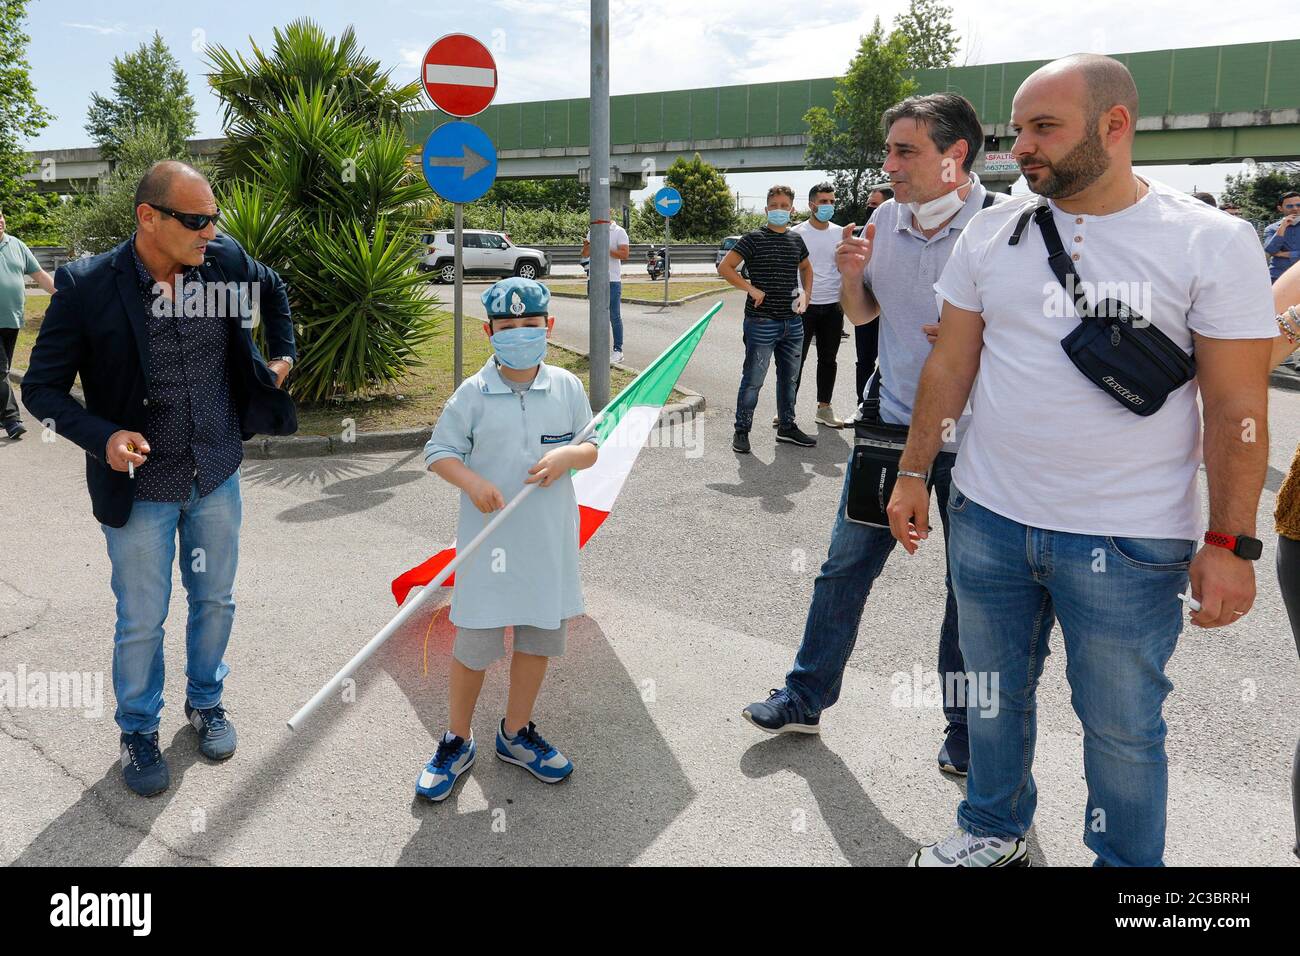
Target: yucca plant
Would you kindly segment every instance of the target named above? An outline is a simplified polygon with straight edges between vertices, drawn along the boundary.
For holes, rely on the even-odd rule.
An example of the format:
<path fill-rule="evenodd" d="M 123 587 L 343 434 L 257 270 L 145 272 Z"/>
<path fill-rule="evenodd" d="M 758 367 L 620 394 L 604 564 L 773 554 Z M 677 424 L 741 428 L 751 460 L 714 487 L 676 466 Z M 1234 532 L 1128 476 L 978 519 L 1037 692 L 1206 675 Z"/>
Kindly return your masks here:
<path fill-rule="evenodd" d="M 224 228 L 255 257 L 277 269 L 289 285 L 300 355 L 290 384 L 295 396 L 309 403 L 393 383 L 418 362 L 419 349 L 438 331 L 433 317 L 437 302 L 427 295 L 427 281 L 416 269 L 420 223 L 428 216 L 432 197 L 415 164 L 411 164 L 400 115 L 418 100 L 418 83 L 399 88 L 361 51 L 350 28 L 336 41 L 309 20 L 298 20 L 279 31 L 269 54 L 255 47 L 249 59 L 216 47 L 208 55 L 215 70 L 209 80 L 225 105 L 228 140 L 216 163 L 226 174 L 221 198 Z"/>

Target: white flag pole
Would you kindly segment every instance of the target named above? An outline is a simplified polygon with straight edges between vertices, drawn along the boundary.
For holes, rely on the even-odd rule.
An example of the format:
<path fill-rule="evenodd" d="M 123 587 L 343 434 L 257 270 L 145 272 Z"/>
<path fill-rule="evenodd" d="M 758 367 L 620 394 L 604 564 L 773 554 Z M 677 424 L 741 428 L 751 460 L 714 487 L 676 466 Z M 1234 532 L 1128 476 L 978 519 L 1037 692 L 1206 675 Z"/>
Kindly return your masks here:
<path fill-rule="evenodd" d="M 287 722 L 289 729 L 294 730 L 314 711 L 316 707 L 341 686 L 342 682 L 372 655 L 456 569 L 509 515 L 529 494 L 539 487 L 538 482 L 525 485 L 517 495 L 511 499 L 465 547 L 457 547 L 457 555 L 419 593 L 407 600 L 397 614 L 341 669 L 296 713 Z M 578 446 L 589 437 L 606 412 L 603 408 L 569 444 Z"/>

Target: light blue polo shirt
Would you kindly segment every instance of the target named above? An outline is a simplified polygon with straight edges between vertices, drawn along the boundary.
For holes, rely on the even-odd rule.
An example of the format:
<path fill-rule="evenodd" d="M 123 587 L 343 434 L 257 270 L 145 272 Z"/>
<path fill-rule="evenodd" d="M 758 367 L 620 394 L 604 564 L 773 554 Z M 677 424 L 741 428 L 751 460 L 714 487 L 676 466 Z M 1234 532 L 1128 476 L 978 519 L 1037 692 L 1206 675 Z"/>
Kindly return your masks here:
<path fill-rule="evenodd" d="M 23 323 L 23 310 L 25 299 L 24 276 L 40 271 L 40 265 L 28 247 L 18 238 L 7 233 L 0 243 L 0 328 L 21 328 Z"/>
<path fill-rule="evenodd" d="M 914 225 L 910 209 L 891 198 L 877 208 L 870 222 L 876 224 L 871 256 L 864 273 L 864 284 L 870 288 L 881 308 L 879 336 L 880 413 L 884 422 L 909 425 L 922 369 L 932 350 L 921 326 L 939 321 L 939 308 L 934 289 L 961 231 L 980 210 L 988 191 L 972 173 L 973 186 L 964 203 L 952 220 L 928 240 Z M 945 443 L 944 450 L 955 452 L 969 420 L 968 414 L 962 416 L 956 428 L 957 442 Z M 995 203 L 1010 197 L 996 196 Z"/>
<path fill-rule="evenodd" d="M 584 611 L 578 568 L 579 514 L 570 474 L 544 487 L 535 489 L 456 571 L 449 618 L 459 627 L 486 628 L 520 624 L 549 629 Z M 494 356 L 453 393 L 433 430 L 424 452 L 426 466 L 446 458 L 456 458 L 499 488 L 507 504 L 522 489 L 529 470 L 547 452 L 569 443 L 593 417 L 582 382 L 569 371 L 542 363 L 528 389 L 516 392 L 501 378 Z M 457 534 L 458 547 L 469 543 L 497 513 L 482 514 L 462 491 Z"/>

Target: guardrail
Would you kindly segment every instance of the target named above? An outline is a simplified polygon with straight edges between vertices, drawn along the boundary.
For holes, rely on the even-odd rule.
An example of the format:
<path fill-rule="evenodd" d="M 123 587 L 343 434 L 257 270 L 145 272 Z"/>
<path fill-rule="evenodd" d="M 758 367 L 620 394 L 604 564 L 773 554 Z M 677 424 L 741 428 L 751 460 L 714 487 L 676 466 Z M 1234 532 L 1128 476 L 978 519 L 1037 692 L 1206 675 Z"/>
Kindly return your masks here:
<path fill-rule="evenodd" d="M 669 252 L 671 260 L 683 263 L 713 263 L 719 244 L 671 244 Z M 573 265 L 580 261 L 581 245 L 532 244 L 520 241 L 517 244 L 539 249 L 547 254 L 553 264 Z M 651 243 L 631 243 L 629 263 L 644 262 Z M 655 243 L 657 249 L 662 243 Z"/>

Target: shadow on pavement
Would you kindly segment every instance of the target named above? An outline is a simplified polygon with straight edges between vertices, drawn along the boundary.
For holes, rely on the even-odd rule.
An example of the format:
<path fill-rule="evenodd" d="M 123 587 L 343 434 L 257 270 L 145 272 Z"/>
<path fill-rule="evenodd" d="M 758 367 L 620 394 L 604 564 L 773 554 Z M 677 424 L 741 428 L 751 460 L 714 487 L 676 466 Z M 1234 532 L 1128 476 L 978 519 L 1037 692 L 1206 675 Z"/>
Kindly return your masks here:
<path fill-rule="evenodd" d="M 916 850 L 916 844 L 883 816 L 844 761 L 817 736 L 785 734 L 755 744 L 743 754 L 740 766 L 746 777 L 759 779 L 780 771 L 789 771 L 804 778 L 826 824 L 844 856 L 853 866 L 900 866 Z"/>
<path fill-rule="evenodd" d="M 473 723 L 478 751 L 475 766 L 447 800 L 439 804 L 414 799 L 414 784 L 421 767 L 411 767 L 412 815 L 420 826 L 400 855 L 399 865 L 537 864 L 610 865 L 632 863 L 694 798 L 694 790 L 648 713 L 636 680 L 626 671 L 597 623 L 584 615 L 570 622 L 566 654 L 552 662 L 534 715 L 540 731 L 575 762 L 575 773 L 565 782 L 550 786 L 495 758 L 495 725 L 504 711 L 509 670 L 508 657 L 490 666 Z M 454 630 L 446 605 L 419 615 L 379 653 L 380 662 L 405 693 L 429 733 L 428 753 L 445 729 L 447 678 Z M 424 641 L 432 619 L 428 642 L 428 675 L 423 672 Z"/>
<path fill-rule="evenodd" d="M 400 470 L 414 459 L 420 458 L 423 454 L 419 449 L 393 462 L 380 472 L 346 477 L 349 461 L 341 459 L 320 459 L 320 461 L 334 461 L 339 469 L 336 473 L 339 479 L 320 488 L 319 497 L 287 509 L 276 516 L 276 520 L 291 523 L 307 523 L 360 513 L 387 502 L 395 496 L 393 489 L 426 477 L 424 468 Z M 313 481 L 326 481 L 324 474 L 310 477 L 311 464 L 299 466 L 305 474 L 296 480 L 289 476 L 277 476 L 274 472 L 268 477 L 271 483 L 293 484 L 298 480 Z M 365 463 L 374 459 L 365 459 L 353 471 L 364 471 Z"/>
<path fill-rule="evenodd" d="M 100 780 L 84 791 L 80 798 L 42 831 L 10 866 L 121 866 L 137 850 L 147 837 L 156 843 L 163 842 L 150 833 L 156 820 L 167 808 L 178 793 L 185 774 L 200 758 L 196 735 L 186 723 L 178 729 L 163 752 L 170 769 L 171 785 L 166 792 L 150 798 L 139 797 L 126 787 L 119 762 L 115 759 Z M 190 862 L 206 863 L 207 859 L 164 844 L 174 855 L 184 857 Z M 116 746 L 116 739 L 105 739 L 105 746 Z"/>
<path fill-rule="evenodd" d="M 777 445 L 770 465 L 753 455 L 740 454 L 727 450 L 737 458 L 738 480 L 734 483 L 711 482 L 704 484 L 707 489 L 736 497 L 756 499 L 764 512 L 782 514 L 793 511 L 796 505 L 793 498 L 808 489 L 815 474 L 839 476 L 847 460 L 849 444 L 839 434 L 831 438 L 822 438 L 815 448 L 804 448 L 784 443 Z"/>

